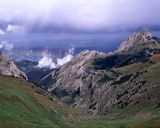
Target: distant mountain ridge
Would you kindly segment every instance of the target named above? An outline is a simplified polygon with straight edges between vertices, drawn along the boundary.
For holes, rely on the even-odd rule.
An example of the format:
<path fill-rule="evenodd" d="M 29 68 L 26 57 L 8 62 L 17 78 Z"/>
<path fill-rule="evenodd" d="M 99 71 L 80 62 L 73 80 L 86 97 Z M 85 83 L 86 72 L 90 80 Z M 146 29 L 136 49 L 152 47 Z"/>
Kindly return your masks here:
<path fill-rule="evenodd" d="M 74 57 L 71 61 L 63 66 L 56 69 L 52 72 L 44 77 L 41 81 L 43 84 L 49 87 L 48 90 L 52 93 L 59 97 L 63 102 L 65 102 L 73 107 L 80 107 L 85 108 L 86 112 L 93 114 L 106 114 L 114 110 L 128 108 L 135 106 L 141 105 L 142 106 L 146 103 L 150 104 L 153 100 L 153 106 L 158 106 L 160 97 L 159 98 L 160 80 L 159 82 L 160 77 L 158 69 L 160 68 L 160 61 L 155 61 L 153 62 L 151 58 L 155 58 L 160 52 L 160 42 L 158 38 L 152 37 L 149 32 L 139 32 L 134 34 L 121 44 L 117 51 L 107 54 L 94 51 L 86 51 L 82 52 Z"/>

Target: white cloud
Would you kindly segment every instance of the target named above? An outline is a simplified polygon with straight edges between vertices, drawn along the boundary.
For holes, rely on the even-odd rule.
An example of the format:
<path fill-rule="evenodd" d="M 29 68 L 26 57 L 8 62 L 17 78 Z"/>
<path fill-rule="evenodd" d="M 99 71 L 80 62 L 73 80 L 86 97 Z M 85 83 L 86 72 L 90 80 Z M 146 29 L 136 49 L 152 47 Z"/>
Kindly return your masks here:
<path fill-rule="evenodd" d="M 62 58 L 57 58 L 55 63 L 55 60 L 54 62 L 50 54 L 46 51 L 44 52 L 42 56 L 43 56 L 39 61 L 37 67 L 40 68 L 48 68 L 53 69 L 57 67 L 61 66 L 67 63 L 73 58 L 74 50 L 72 47 L 71 49 L 69 49 L 68 53 Z"/>
<path fill-rule="evenodd" d="M 2 41 L 0 44 L 0 49 L 3 49 L 9 51 L 13 49 L 14 48 L 13 44 L 6 41 Z"/>
<path fill-rule="evenodd" d="M 46 50 L 43 54 L 43 58 L 39 60 L 37 67 L 42 68 L 52 68 L 50 69 L 56 68 L 56 65 L 53 61 L 53 60 L 47 52 Z"/>
<path fill-rule="evenodd" d="M 4 35 L 6 33 L 4 31 L 0 29 L 0 35 Z"/>
<path fill-rule="evenodd" d="M 23 27 L 16 25 L 9 24 L 6 29 L 7 32 L 17 33 L 18 32 L 23 32 Z"/>

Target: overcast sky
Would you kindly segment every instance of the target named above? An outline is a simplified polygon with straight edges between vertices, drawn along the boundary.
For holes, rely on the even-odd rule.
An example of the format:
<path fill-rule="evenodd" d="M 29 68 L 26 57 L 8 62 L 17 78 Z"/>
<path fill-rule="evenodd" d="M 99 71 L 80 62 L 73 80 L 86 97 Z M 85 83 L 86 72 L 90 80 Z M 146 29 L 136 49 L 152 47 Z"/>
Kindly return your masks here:
<path fill-rule="evenodd" d="M 132 28 L 152 26 L 156 25 L 160 25 L 160 15 L 159 10 L 160 4 L 160 0 L 0 0 L 0 19 L 4 21 L 15 21 L 26 27 L 31 27 L 37 24 L 40 26 L 48 26 L 48 25 L 61 27 L 88 31 L 103 30 L 103 29 L 107 30 L 111 30 L 122 29 L 120 30 Z"/>

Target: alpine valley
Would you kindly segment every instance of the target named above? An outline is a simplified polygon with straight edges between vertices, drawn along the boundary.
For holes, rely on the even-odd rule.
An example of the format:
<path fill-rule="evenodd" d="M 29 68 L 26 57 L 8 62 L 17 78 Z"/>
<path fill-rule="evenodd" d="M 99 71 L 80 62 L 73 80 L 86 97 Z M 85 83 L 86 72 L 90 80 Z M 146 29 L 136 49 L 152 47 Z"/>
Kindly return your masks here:
<path fill-rule="evenodd" d="M 26 60 L 16 61 L 14 62 L 2 53 L 0 53 L 0 128 L 160 128 L 160 38 L 153 36 L 150 32 L 144 31 L 135 33 L 122 42 L 118 49 L 116 51 L 108 53 L 101 53 L 103 52 L 85 50 L 77 54 L 67 63 L 54 69 L 42 68 L 37 67 L 38 62 Z"/>

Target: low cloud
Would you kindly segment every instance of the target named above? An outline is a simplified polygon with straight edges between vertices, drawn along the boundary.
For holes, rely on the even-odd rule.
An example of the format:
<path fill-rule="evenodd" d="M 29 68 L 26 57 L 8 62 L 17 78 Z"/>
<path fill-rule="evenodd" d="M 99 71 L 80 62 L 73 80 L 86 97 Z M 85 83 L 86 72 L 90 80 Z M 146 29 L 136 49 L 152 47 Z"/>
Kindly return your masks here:
<path fill-rule="evenodd" d="M 49 54 L 46 53 L 48 52 L 44 52 L 43 54 L 43 58 L 39 60 L 37 67 L 42 68 L 50 68 L 51 69 L 56 68 L 56 64 L 55 63 Z"/>
<path fill-rule="evenodd" d="M 64 57 L 60 58 L 56 58 L 55 61 L 52 57 L 51 54 L 50 54 L 46 51 L 41 55 L 43 56 L 39 61 L 37 67 L 40 68 L 48 68 L 53 69 L 57 67 L 61 66 L 67 63 L 73 58 L 74 50 L 72 47 L 71 49 L 69 49 L 67 53 L 66 53 Z"/>
<path fill-rule="evenodd" d="M 7 28 L 6 29 L 7 32 L 15 33 L 19 32 L 23 32 L 24 30 L 24 28 L 18 25 L 15 25 L 9 24 Z"/>
<path fill-rule="evenodd" d="M 57 65 L 60 66 L 61 66 L 69 62 L 73 57 L 74 52 L 74 48 L 70 48 L 72 49 L 69 49 L 68 53 L 62 58 L 57 58 Z"/>
<path fill-rule="evenodd" d="M 14 48 L 13 44 L 6 41 L 2 41 L 0 44 L 0 49 L 6 50 L 9 51 L 13 49 Z"/>
<path fill-rule="evenodd" d="M 4 35 L 6 33 L 4 31 L 0 29 L 0 35 Z"/>

